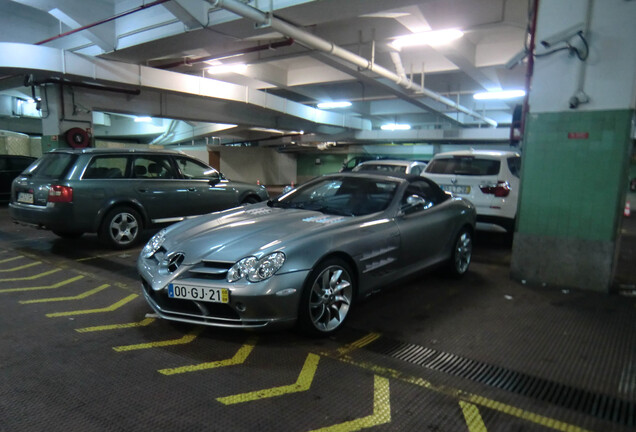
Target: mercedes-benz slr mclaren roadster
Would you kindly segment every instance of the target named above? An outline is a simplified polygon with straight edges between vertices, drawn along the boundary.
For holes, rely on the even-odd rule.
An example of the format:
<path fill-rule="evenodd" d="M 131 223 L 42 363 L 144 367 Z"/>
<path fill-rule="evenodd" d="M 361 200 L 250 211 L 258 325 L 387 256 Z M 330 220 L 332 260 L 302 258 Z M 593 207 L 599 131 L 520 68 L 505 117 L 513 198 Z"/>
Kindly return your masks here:
<path fill-rule="evenodd" d="M 137 262 L 146 300 L 158 315 L 164 319 L 222 327 L 253 328 L 296 323 L 300 329 L 309 334 L 326 335 L 340 328 L 357 300 L 390 285 L 393 281 L 438 264 L 445 264 L 452 274 L 462 275 L 469 269 L 476 209 L 469 201 L 449 195 L 430 180 L 419 176 L 340 173 L 317 178 L 267 203 L 253 204 L 193 218 L 161 230 L 144 247 Z"/>

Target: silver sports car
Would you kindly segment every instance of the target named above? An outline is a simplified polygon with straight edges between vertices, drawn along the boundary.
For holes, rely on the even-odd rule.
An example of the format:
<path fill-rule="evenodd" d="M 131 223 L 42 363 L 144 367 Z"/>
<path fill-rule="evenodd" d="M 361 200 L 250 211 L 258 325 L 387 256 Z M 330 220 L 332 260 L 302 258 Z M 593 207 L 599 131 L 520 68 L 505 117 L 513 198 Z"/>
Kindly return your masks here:
<path fill-rule="evenodd" d="M 253 328 L 296 323 L 301 330 L 314 335 L 326 335 L 341 327 L 355 301 L 381 289 L 397 279 L 438 264 L 445 264 L 453 275 L 462 275 L 467 271 L 471 260 L 472 237 L 475 221 L 475 208 L 469 201 L 446 194 L 434 182 L 419 176 L 360 173 L 340 173 L 319 177 L 267 203 L 253 204 L 193 218 L 161 230 L 144 247 L 137 262 L 146 300 L 160 317 L 171 320 L 222 327 Z"/>

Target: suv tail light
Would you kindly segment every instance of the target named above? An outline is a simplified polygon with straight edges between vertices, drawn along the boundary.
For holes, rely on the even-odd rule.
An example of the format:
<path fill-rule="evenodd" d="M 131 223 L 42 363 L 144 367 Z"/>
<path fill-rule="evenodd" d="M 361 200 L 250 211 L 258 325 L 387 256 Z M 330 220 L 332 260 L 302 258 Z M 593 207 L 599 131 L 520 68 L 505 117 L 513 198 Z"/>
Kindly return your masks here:
<path fill-rule="evenodd" d="M 73 201 L 73 190 L 71 187 L 59 185 L 52 185 L 49 190 L 48 198 L 47 202 L 64 202 L 68 203 Z"/>
<path fill-rule="evenodd" d="M 509 183 L 505 181 L 497 181 L 497 184 L 487 184 L 479 186 L 482 192 L 486 194 L 494 194 L 495 197 L 505 197 L 509 195 L 511 189 Z"/>

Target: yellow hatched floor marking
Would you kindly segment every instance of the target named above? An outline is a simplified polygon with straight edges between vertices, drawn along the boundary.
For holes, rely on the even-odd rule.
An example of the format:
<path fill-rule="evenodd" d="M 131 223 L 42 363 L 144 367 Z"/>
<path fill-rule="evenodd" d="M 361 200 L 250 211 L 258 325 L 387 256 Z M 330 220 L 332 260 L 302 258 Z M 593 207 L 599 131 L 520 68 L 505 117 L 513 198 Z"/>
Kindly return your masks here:
<path fill-rule="evenodd" d="M 45 286 L 15 288 L 1 289 L 0 293 L 19 292 L 23 292 L 41 290 L 55 289 L 65 285 L 66 285 L 81 279 L 85 276 L 80 275 L 54 284 Z"/>
<path fill-rule="evenodd" d="M 18 302 L 22 304 L 44 303 L 48 302 L 69 301 L 78 300 L 86 298 L 101 291 L 102 291 L 110 286 L 109 284 L 104 284 L 96 288 L 74 296 L 59 297 L 39 299 L 25 300 Z"/>
<path fill-rule="evenodd" d="M 155 318 L 146 318 L 139 322 L 128 323 L 107 325 L 95 326 L 76 329 L 75 330 L 80 333 L 89 332 L 102 331 L 120 329 L 139 327 L 147 326 L 156 320 Z"/>
<path fill-rule="evenodd" d="M 312 431 L 313 432 L 343 432 L 356 431 L 382 424 L 391 423 L 390 395 L 389 379 L 375 375 L 374 378 L 374 410 L 372 415 L 360 418 L 343 423 L 330 426 Z"/>
<path fill-rule="evenodd" d="M 158 372 L 165 375 L 172 375 L 190 372 L 192 372 L 236 365 L 244 363 L 254 348 L 256 341 L 256 337 L 252 337 L 240 348 L 237 351 L 234 356 L 228 359 L 217 361 L 203 363 L 192 365 L 173 368 L 160 369 Z"/>
<path fill-rule="evenodd" d="M 19 281 L 32 280 L 40 278 L 60 271 L 62 270 L 61 268 L 57 268 L 57 269 L 50 270 L 45 272 L 29 276 L 24 277 L 12 278 L 8 278 L 0 279 L 0 282 L 8 282 Z"/>
<path fill-rule="evenodd" d="M 380 338 L 382 334 L 376 333 L 369 333 L 369 334 L 360 339 L 357 340 L 343 347 L 338 349 L 338 354 L 343 355 L 348 354 L 354 350 L 362 348 L 367 345 Z"/>
<path fill-rule="evenodd" d="M 359 362 L 354 360 L 348 356 L 326 355 L 349 364 L 371 371 L 376 374 L 384 376 L 422 387 L 450 397 L 456 398 L 462 401 L 504 413 L 555 430 L 565 432 L 592 432 L 586 429 L 551 418 L 531 412 L 484 397 L 453 388 L 442 385 L 435 385 L 428 381 L 421 378 L 405 374 L 397 370 L 383 367 L 367 362 Z"/>
<path fill-rule="evenodd" d="M 484 423 L 480 413 L 478 407 L 473 404 L 465 402 L 460 399 L 459 403 L 463 413 L 469 432 L 487 432 L 487 429 Z"/>
<path fill-rule="evenodd" d="M 190 343 L 195 340 L 198 335 L 202 332 L 202 327 L 197 327 L 189 333 L 181 338 L 177 339 L 154 342 L 138 344 L 119 346 L 113 347 L 113 350 L 120 352 L 144 349 L 147 349 L 160 347 L 177 345 L 181 345 Z"/>
<path fill-rule="evenodd" d="M 55 317 L 72 316 L 89 314 L 111 312 L 123 306 L 139 296 L 136 294 L 132 294 L 117 302 L 110 306 L 102 308 L 94 309 L 82 310 L 51 313 L 45 315 L 51 318 Z"/>
<path fill-rule="evenodd" d="M 28 268 L 41 264 L 41 261 L 38 261 L 16 267 L 8 269 L 4 269 L 0 270 L 1 273 L 12 272 Z"/>
<path fill-rule="evenodd" d="M 306 359 L 303 367 L 295 383 L 290 385 L 271 388 L 245 393 L 229 396 L 217 398 L 218 401 L 226 405 L 234 404 L 257 400 L 290 394 L 309 390 L 315 374 L 320 357 L 318 355 L 309 353 Z"/>
<path fill-rule="evenodd" d="M 24 257 L 23 255 L 19 255 L 17 256 L 0 260 L 0 263 L 4 263 L 9 262 L 16 260 L 17 260 Z"/>

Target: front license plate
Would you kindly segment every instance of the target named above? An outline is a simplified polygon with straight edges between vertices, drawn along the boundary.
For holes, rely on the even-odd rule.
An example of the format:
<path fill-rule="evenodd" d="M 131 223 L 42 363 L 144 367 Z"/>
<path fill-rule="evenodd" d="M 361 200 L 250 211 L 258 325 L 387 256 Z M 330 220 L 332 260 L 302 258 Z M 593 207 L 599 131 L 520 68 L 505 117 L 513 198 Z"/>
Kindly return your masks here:
<path fill-rule="evenodd" d="M 21 192 L 19 193 L 18 194 L 17 201 L 23 203 L 33 204 L 34 202 L 34 195 L 31 193 L 27 193 Z"/>
<path fill-rule="evenodd" d="M 466 194 L 464 195 L 470 194 L 471 188 L 470 186 L 458 185 L 441 185 L 442 189 L 449 192 L 456 194 Z"/>
<path fill-rule="evenodd" d="M 229 294 L 228 289 L 203 287 L 199 287 L 186 284 L 177 283 L 175 284 L 169 284 L 168 289 L 168 296 L 171 298 L 185 299 L 210 302 L 223 303 L 229 303 Z"/>

